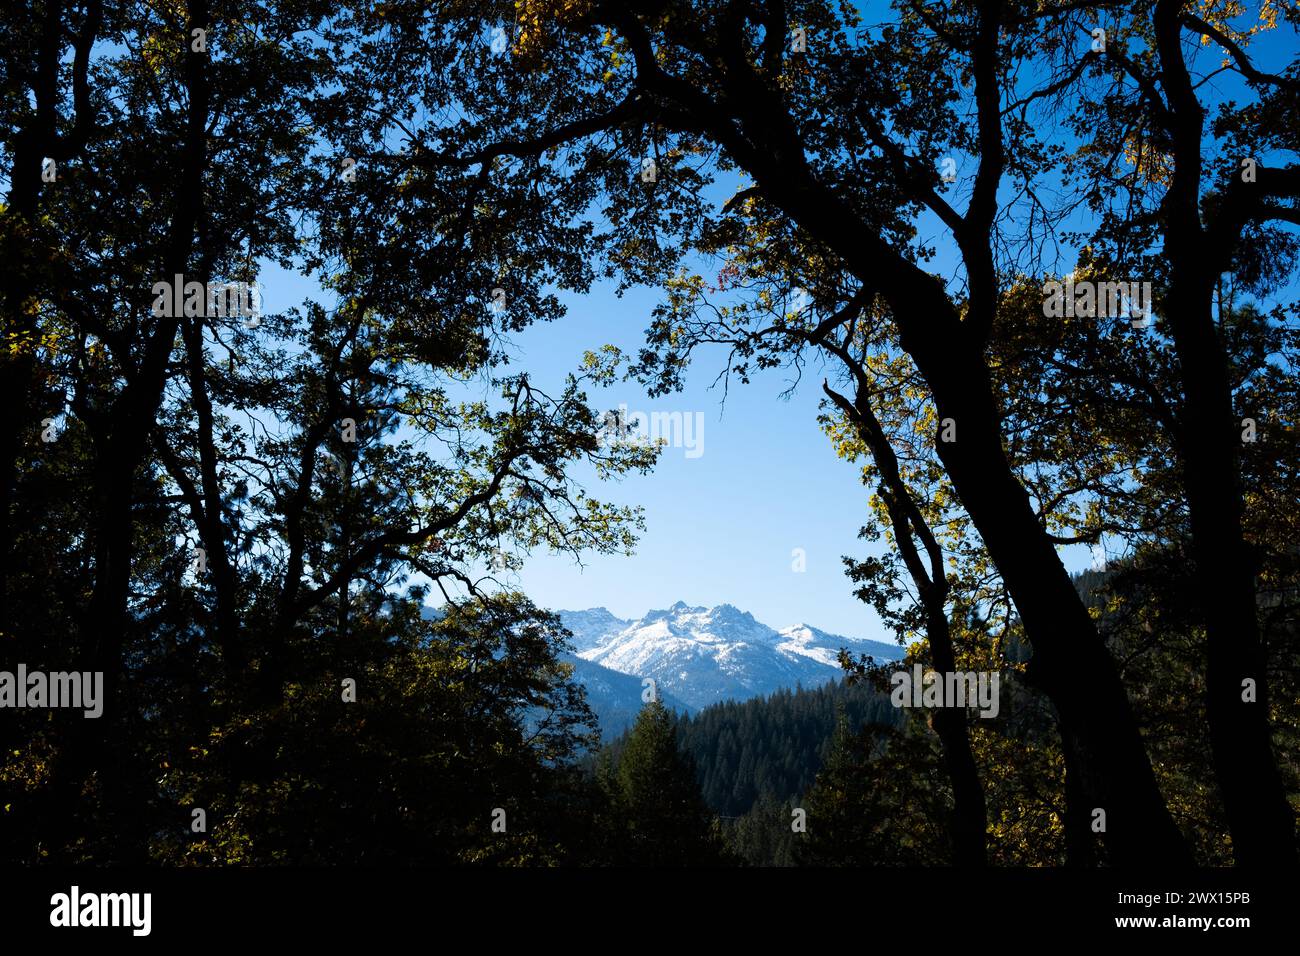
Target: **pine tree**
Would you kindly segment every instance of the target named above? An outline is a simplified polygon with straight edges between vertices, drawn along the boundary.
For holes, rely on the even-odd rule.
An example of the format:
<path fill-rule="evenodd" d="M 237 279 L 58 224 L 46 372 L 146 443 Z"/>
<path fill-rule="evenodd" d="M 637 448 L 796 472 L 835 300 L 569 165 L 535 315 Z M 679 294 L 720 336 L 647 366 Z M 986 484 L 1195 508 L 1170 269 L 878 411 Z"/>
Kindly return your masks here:
<path fill-rule="evenodd" d="M 729 830 L 729 840 L 732 851 L 749 866 L 795 866 L 795 843 L 805 838 L 806 834 L 795 831 L 791 824 L 794 819 L 789 801 L 779 799 L 769 792 L 762 792 L 758 797 L 749 813 L 741 817 Z"/>
<path fill-rule="evenodd" d="M 925 731 L 923 721 L 913 720 L 900 730 L 891 727 L 869 726 L 856 735 L 842 711 L 828 759 L 804 801 L 807 812 L 807 834 L 795 842 L 796 860 L 804 866 L 933 865 L 950 862 L 950 838 L 944 827 L 949 801 L 934 735 Z"/>
<path fill-rule="evenodd" d="M 725 854 L 711 815 L 703 799 L 692 760 L 678 749 L 675 720 L 659 701 L 644 706 L 628 736 L 616 768 L 600 774 L 606 787 L 610 789 L 615 816 L 623 832 L 623 862 L 635 865 L 662 866 L 708 865 L 725 862 Z"/>

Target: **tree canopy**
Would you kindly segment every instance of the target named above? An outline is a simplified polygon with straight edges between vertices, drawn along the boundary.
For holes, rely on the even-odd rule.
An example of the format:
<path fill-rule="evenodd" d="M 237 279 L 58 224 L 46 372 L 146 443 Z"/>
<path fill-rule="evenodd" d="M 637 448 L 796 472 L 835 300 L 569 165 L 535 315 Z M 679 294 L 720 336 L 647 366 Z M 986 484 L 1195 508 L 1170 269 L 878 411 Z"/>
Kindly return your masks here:
<path fill-rule="evenodd" d="M 563 656 L 568 635 L 544 602 L 499 580 L 534 551 L 630 553 L 646 518 L 576 479 L 649 472 L 656 447 L 603 441 L 595 390 L 628 376 L 663 396 L 698 364 L 741 384 L 773 368 L 810 376 L 826 400 L 821 425 L 837 454 L 862 470 L 863 509 L 837 517 L 888 552 L 845 556 L 846 583 L 908 647 L 905 664 L 1003 677 L 1006 715 L 988 722 L 951 707 L 838 730 L 823 773 L 808 788 L 811 837 L 778 850 L 785 862 L 1296 864 L 1297 612 L 1300 596 L 1296 270 L 1300 219 L 1300 8 L 1287 1 L 899 0 L 886 11 L 823 0 L 519 0 L 511 4 L 281 0 L 29 0 L 0 12 L 0 323 L 0 664 L 103 676 L 103 718 L 33 707 L 0 714 L 0 852 L 8 861 L 222 863 L 401 861 L 502 864 L 733 862 L 703 797 L 720 784 L 680 754 L 671 715 L 654 703 L 600 774 L 580 771 L 598 729 Z M 660 295 L 636 355 L 596 342 L 560 387 L 545 389 L 513 357 L 518 335 L 556 322 L 599 280 Z M 752 760 L 730 787 L 769 827 L 793 794 L 758 784 Z M 1071 576 L 1062 548 L 1116 549 L 1097 578 Z M 847 674 L 879 689 L 888 670 L 844 655 Z M 307 294 L 263 308 L 278 282 Z"/>

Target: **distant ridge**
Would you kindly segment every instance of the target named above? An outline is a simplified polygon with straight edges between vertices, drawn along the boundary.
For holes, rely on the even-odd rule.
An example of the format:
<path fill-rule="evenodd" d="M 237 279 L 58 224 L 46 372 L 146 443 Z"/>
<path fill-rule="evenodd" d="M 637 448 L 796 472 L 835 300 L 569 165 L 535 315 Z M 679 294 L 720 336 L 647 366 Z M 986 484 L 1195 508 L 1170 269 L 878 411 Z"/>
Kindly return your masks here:
<path fill-rule="evenodd" d="M 730 604 L 699 608 L 679 601 L 666 609 L 652 610 L 636 621 L 622 620 L 604 608 L 556 612 L 573 635 L 574 651 L 579 658 L 627 675 L 654 679 L 661 696 L 670 696 L 696 709 L 724 700 L 742 700 L 797 686 L 818 686 L 843 675 L 835 659 L 841 647 L 882 660 L 898 660 L 905 650 L 895 645 L 832 634 L 803 623 L 777 630 L 756 620 L 753 615 Z"/>

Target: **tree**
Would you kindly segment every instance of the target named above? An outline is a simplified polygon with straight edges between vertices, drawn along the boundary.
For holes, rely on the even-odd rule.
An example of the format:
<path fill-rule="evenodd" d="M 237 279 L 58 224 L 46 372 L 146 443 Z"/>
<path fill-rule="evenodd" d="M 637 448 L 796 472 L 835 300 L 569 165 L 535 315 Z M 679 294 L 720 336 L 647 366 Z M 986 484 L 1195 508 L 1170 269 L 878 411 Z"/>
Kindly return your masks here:
<path fill-rule="evenodd" d="M 675 720 L 657 699 L 643 707 L 624 744 L 616 766 L 606 771 L 604 784 L 612 799 L 612 815 L 624 838 L 625 864 L 652 866 L 692 866 L 720 864 L 725 859 L 718 829 L 702 798 L 692 762 L 678 748 Z"/>
<path fill-rule="evenodd" d="M 587 797 L 572 767 L 579 748 L 591 745 L 594 721 L 580 688 L 568 683 L 568 668 L 555 660 L 559 620 L 536 609 L 519 595 L 500 595 L 455 608 L 433 620 L 423 618 L 418 602 L 396 601 L 372 614 L 355 607 L 348 641 L 310 653 L 281 699 L 259 711 L 241 711 L 208 730 L 206 738 L 185 749 L 172 745 L 159 748 L 163 793 L 180 807 L 204 807 L 208 829 L 199 835 L 174 826 L 154 836 L 149 849 L 155 861 L 202 865 L 345 864 L 349 863 L 551 865 L 581 860 L 585 845 L 579 825 Z"/>
<path fill-rule="evenodd" d="M 1243 421 L 1258 410 L 1238 407 L 1229 333 L 1232 298 L 1223 285 L 1265 295 L 1294 273 L 1298 240 L 1278 223 L 1299 223 L 1300 165 L 1278 161 L 1300 148 L 1294 116 L 1300 85 L 1294 61 L 1276 74 L 1260 69 L 1248 51 L 1252 39 L 1285 19 L 1294 30 L 1297 13 L 1263 6 L 1255 16 L 1236 4 L 1190 6 L 1176 0 L 1157 0 L 1106 10 L 1107 41 L 1091 55 L 1096 71 L 1077 70 L 1051 87 L 1077 89 L 1085 103 L 1066 121 L 1084 137 L 1071 162 L 1099 222 L 1089 243 L 1114 273 L 1154 277 L 1163 299 L 1160 311 L 1176 358 L 1177 394 L 1156 417 L 1181 465 L 1193 569 L 1202 590 L 1219 598 L 1204 605 L 1207 709 L 1216 780 L 1225 805 L 1239 863 L 1296 863 L 1296 825 L 1273 754 L 1268 704 L 1271 676 L 1257 618 L 1261 557 L 1246 532 Z M 1102 12 L 1089 12 L 1087 23 L 1069 11 L 1048 20 L 1044 36 L 1066 39 L 1092 27 Z M 1134 160 L 1119 177 L 1106 157 L 1126 152 Z M 1247 680 L 1257 689 L 1253 703 L 1242 699 Z M 1217 91 L 1231 83 L 1231 98 Z"/>
<path fill-rule="evenodd" d="M 795 832 L 794 823 L 798 820 L 789 801 L 778 799 L 768 790 L 760 794 L 750 810 L 726 829 L 727 843 L 732 853 L 749 865 L 787 867 L 795 865 L 795 847 L 798 841 L 805 838 L 803 832 Z"/>
<path fill-rule="evenodd" d="M 224 794 L 245 825 L 211 819 L 230 844 L 196 852 L 209 861 L 327 856 L 307 835 L 286 830 L 307 820 L 273 800 L 257 815 L 252 794 L 301 786 L 301 808 L 342 800 L 329 825 L 363 831 L 385 802 L 360 799 L 329 747 L 374 767 L 397 754 L 400 737 L 367 742 L 354 723 L 373 705 L 394 734 L 411 730 L 371 697 L 338 710 L 342 677 L 378 674 L 388 702 L 438 692 L 446 724 L 474 742 L 496 732 L 518 767 L 566 759 L 583 733 L 569 706 L 520 755 L 521 694 L 537 707 L 567 694 L 554 658 L 561 631 L 488 608 L 521 550 L 628 549 L 640 514 L 592 499 L 567 473 L 581 459 L 603 476 L 651 465 L 654 450 L 604 446 L 584 388 L 609 381 L 608 356 L 594 354 L 552 394 L 510 368 L 509 335 L 564 314 L 554 288 L 581 289 L 590 278 L 563 226 L 547 224 L 535 175 L 475 187 L 452 170 L 395 188 L 387 174 L 411 163 L 397 141 L 415 77 L 375 89 L 368 68 L 388 55 L 361 39 L 383 29 L 381 13 L 307 3 L 135 4 L 98 18 L 98 5 L 45 4 L 4 13 L 15 29 L 0 48 L 6 85 L 3 160 L 17 171 L 0 225 L 4 250 L 21 254 L 17 280 L 4 286 L 6 389 L 24 420 L 6 419 L 2 440 L 5 573 L 5 660 L 104 674 L 104 717 L 4 722 L 5 853 L 8 859 L 119 862 L 186 856 L 171 846 L 185 794 Z M 318 286 L 306 302 L 251 314 L 212 307 L 212 288 L 256 279 L 280 268 Z M 483 657 L 507 650 L 517 655 L 501 702 L 488 708 L 462 673 L 487 670 Z M 436 588 L 450 622 L 484 615 L 476 639 L 419 624 L 419 605 Z M 454 54 L 422 92 L 457 98 Z M 433 762 L 452 791 L 485 765 Z M 393 649 L 436 687 L 403 688 Z M 303 751 L 300 780 L 275 776 L 283 753 Z M 437 108 L 429 134 L 456 137 L 459 123 Z M 299 747 L 306 726 L 323 735 L 321 753 Z M 40 179 L 43 151 L 60 162 L 57 180 Z M 501 848 L 495 831 L 485 829 L 485 859 Z M 386 795 L 415 800 L 405 778 Z M 527 789 L 543 774 L 503 776 Z M 340 838 L 336 860 L 362 847 Z M 513 639 L 525 627 L 538 641 Z"/>
<path fill-rule="evenodd" d="M 803 802 L 807 813 L 807 834 L 795 840 L 795 855 L 801 866 L 836 866 L 934 865 L 948 861 L 950 854 L 946 787 L 938 782 L 944 773 L 932 736 L 918 733 L 914 720 L 898 730 L 868 726 L 856 731 L 841 719 L 826 764 Z"/>

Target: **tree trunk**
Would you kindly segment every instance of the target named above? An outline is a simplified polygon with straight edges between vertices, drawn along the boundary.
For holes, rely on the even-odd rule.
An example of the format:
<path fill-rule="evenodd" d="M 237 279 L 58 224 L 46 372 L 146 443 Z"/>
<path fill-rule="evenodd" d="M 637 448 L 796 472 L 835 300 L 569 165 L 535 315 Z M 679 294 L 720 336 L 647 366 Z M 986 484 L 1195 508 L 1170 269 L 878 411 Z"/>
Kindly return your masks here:
<path fill-rule="evenodd" d="M 1286 798 L 1272 749 L 1268 696 L 1267 662 L 1259 631 L 1255 581 L 1256 562 L 1243 535 L 1240 475 L 1240 422 L 1235 421 L 1224 353 L 1209 313 L 1212 302 L 1211 273 L 1203 273 L 1191 296 L 1181 283 L 1170 289 L 1168 310 L 1186 398 L 1177 437 L 1190 519 L 1196 584 L 1204 599 L 1207 658 L 1206 704 L 1216 779 L 1227 817 L 1237 863 L 1247 865 L 1275 864 L 1295 865 L 1295 816 Z M 1254 701 L 1245 700 L 1247 681 L 1253 682 Z"/>
<path fill-rule="evenodd" d="M 927 632 L 934 668 L 944 674 L 956 671 L 956 659 L 946 607 L 949 590 L 942 550 L 902 476 L 894 449 L 871 405 L 870 382 L 846 348 L 824 340 L 821 344 L 846 363 L 856 382 L 856 392 L 852 402 L 823 383 L 823 390 L 848 417 L 871 452 L 881 479 L 881 496 L 886 505 L 897 546 L 925 608 Z M 933 712 L 932 727 L 939 738 L 953 794 L 952 832 L 955 864 L 967 867 L 984 867 L 987 863 L 987 810 L 986 799 L 970 743 L 966 711 L 947 704 Z M 919 537 L 929 562 L 928 571 L 915 539 Z"/>
<path fill-rule="evenodd" d="M 124 652 L 130 627 L 130 594 L 134 529 L 134 481 L 148 454 L 149 440 L 162 399 L 175 340 L 182 316 L 158 317 L 133 375 L 114 400 L 102 434 L 96 437 L 96 471 L 93 484 L 97 508 L 95 583 L 80 630 L 83 668 L 104 672 L 103 715 L 95 720 L 74 720 L 52 776 L 46 821 L 47 843 L 53 851 L 72 846 L 78 833 L 76 822 L 83 786 L 93 778 L 98 780 L 107 821 L 100 830 L 114 830 L 114 820 L 124 816 L 127 798 L 124 767 L 109 751 L 111 741 L 125 737 L 121 688 L 124 677 Z M 203 207 L 203 180 L 207 164 L 207 126 L 209 115 L 209 88 L 205 73 L 206 55 L 185 47 L 184 83 L 189 96 L 186 114 L 186 132 L 175 209 L 161 263 L 169 280 L 188 267 Z M 207 4 L 199 0 L 190 3 L 185 35 L 208 22 Z M 134 850 L 123 841 L 122 851 Z"/>
<path fill-rule="evenodd" d="M 1214 284 L 1227 264 L 1207 240 L 1200 214 L 1204 115 L 1182 53 L 1182 2 L 1160 0 L 1153 14 L 1161 78 L 1169 103 L 1168 124 L 1174 161 L 1173 178 L 1164 203 L 1165 252 L 1172 268 L 1165 310 L 1179 363 L 1184 402 L 1176 434 L 1190 519 L 1196 580 L 1204 601 L 1207 642 L 1207 712 L 1217 780 L 1233 840 L 1234 857 L 1241 864 L 1296 864 L 1295 823 L 1273 756 L 1268 715 L 1266 660 L 1259 634 L 1253 560 L 1243 534 L 1239 423 L 1235 422 L 1226 354 L 1213 320 Z M 1255 701 L 1242 700 L 1246 680 L 1254 681 Z"/>
<path fill-rule="evenodd" d="M 1102 808 L 1106 815 L 1105 839 L 1112 861 L 1126 865 L 1160 863 L 1191 864 L 1190 854 L 1161 797 L 1125 690 L 1107 649 L 1025 492 L 1013 474 L 1003 452 L 998 421 L 984 369 L 926 375 L 935 393 L 939 416 L 956 421 L 956 441 L 938 443 L 939 455 L 1015 602 L 1034 653 L 1028 666 L 1033 680 L 1051 698 L 1058 711 L 1064 747 L 1069 750 L 1087 812 Z"/>

